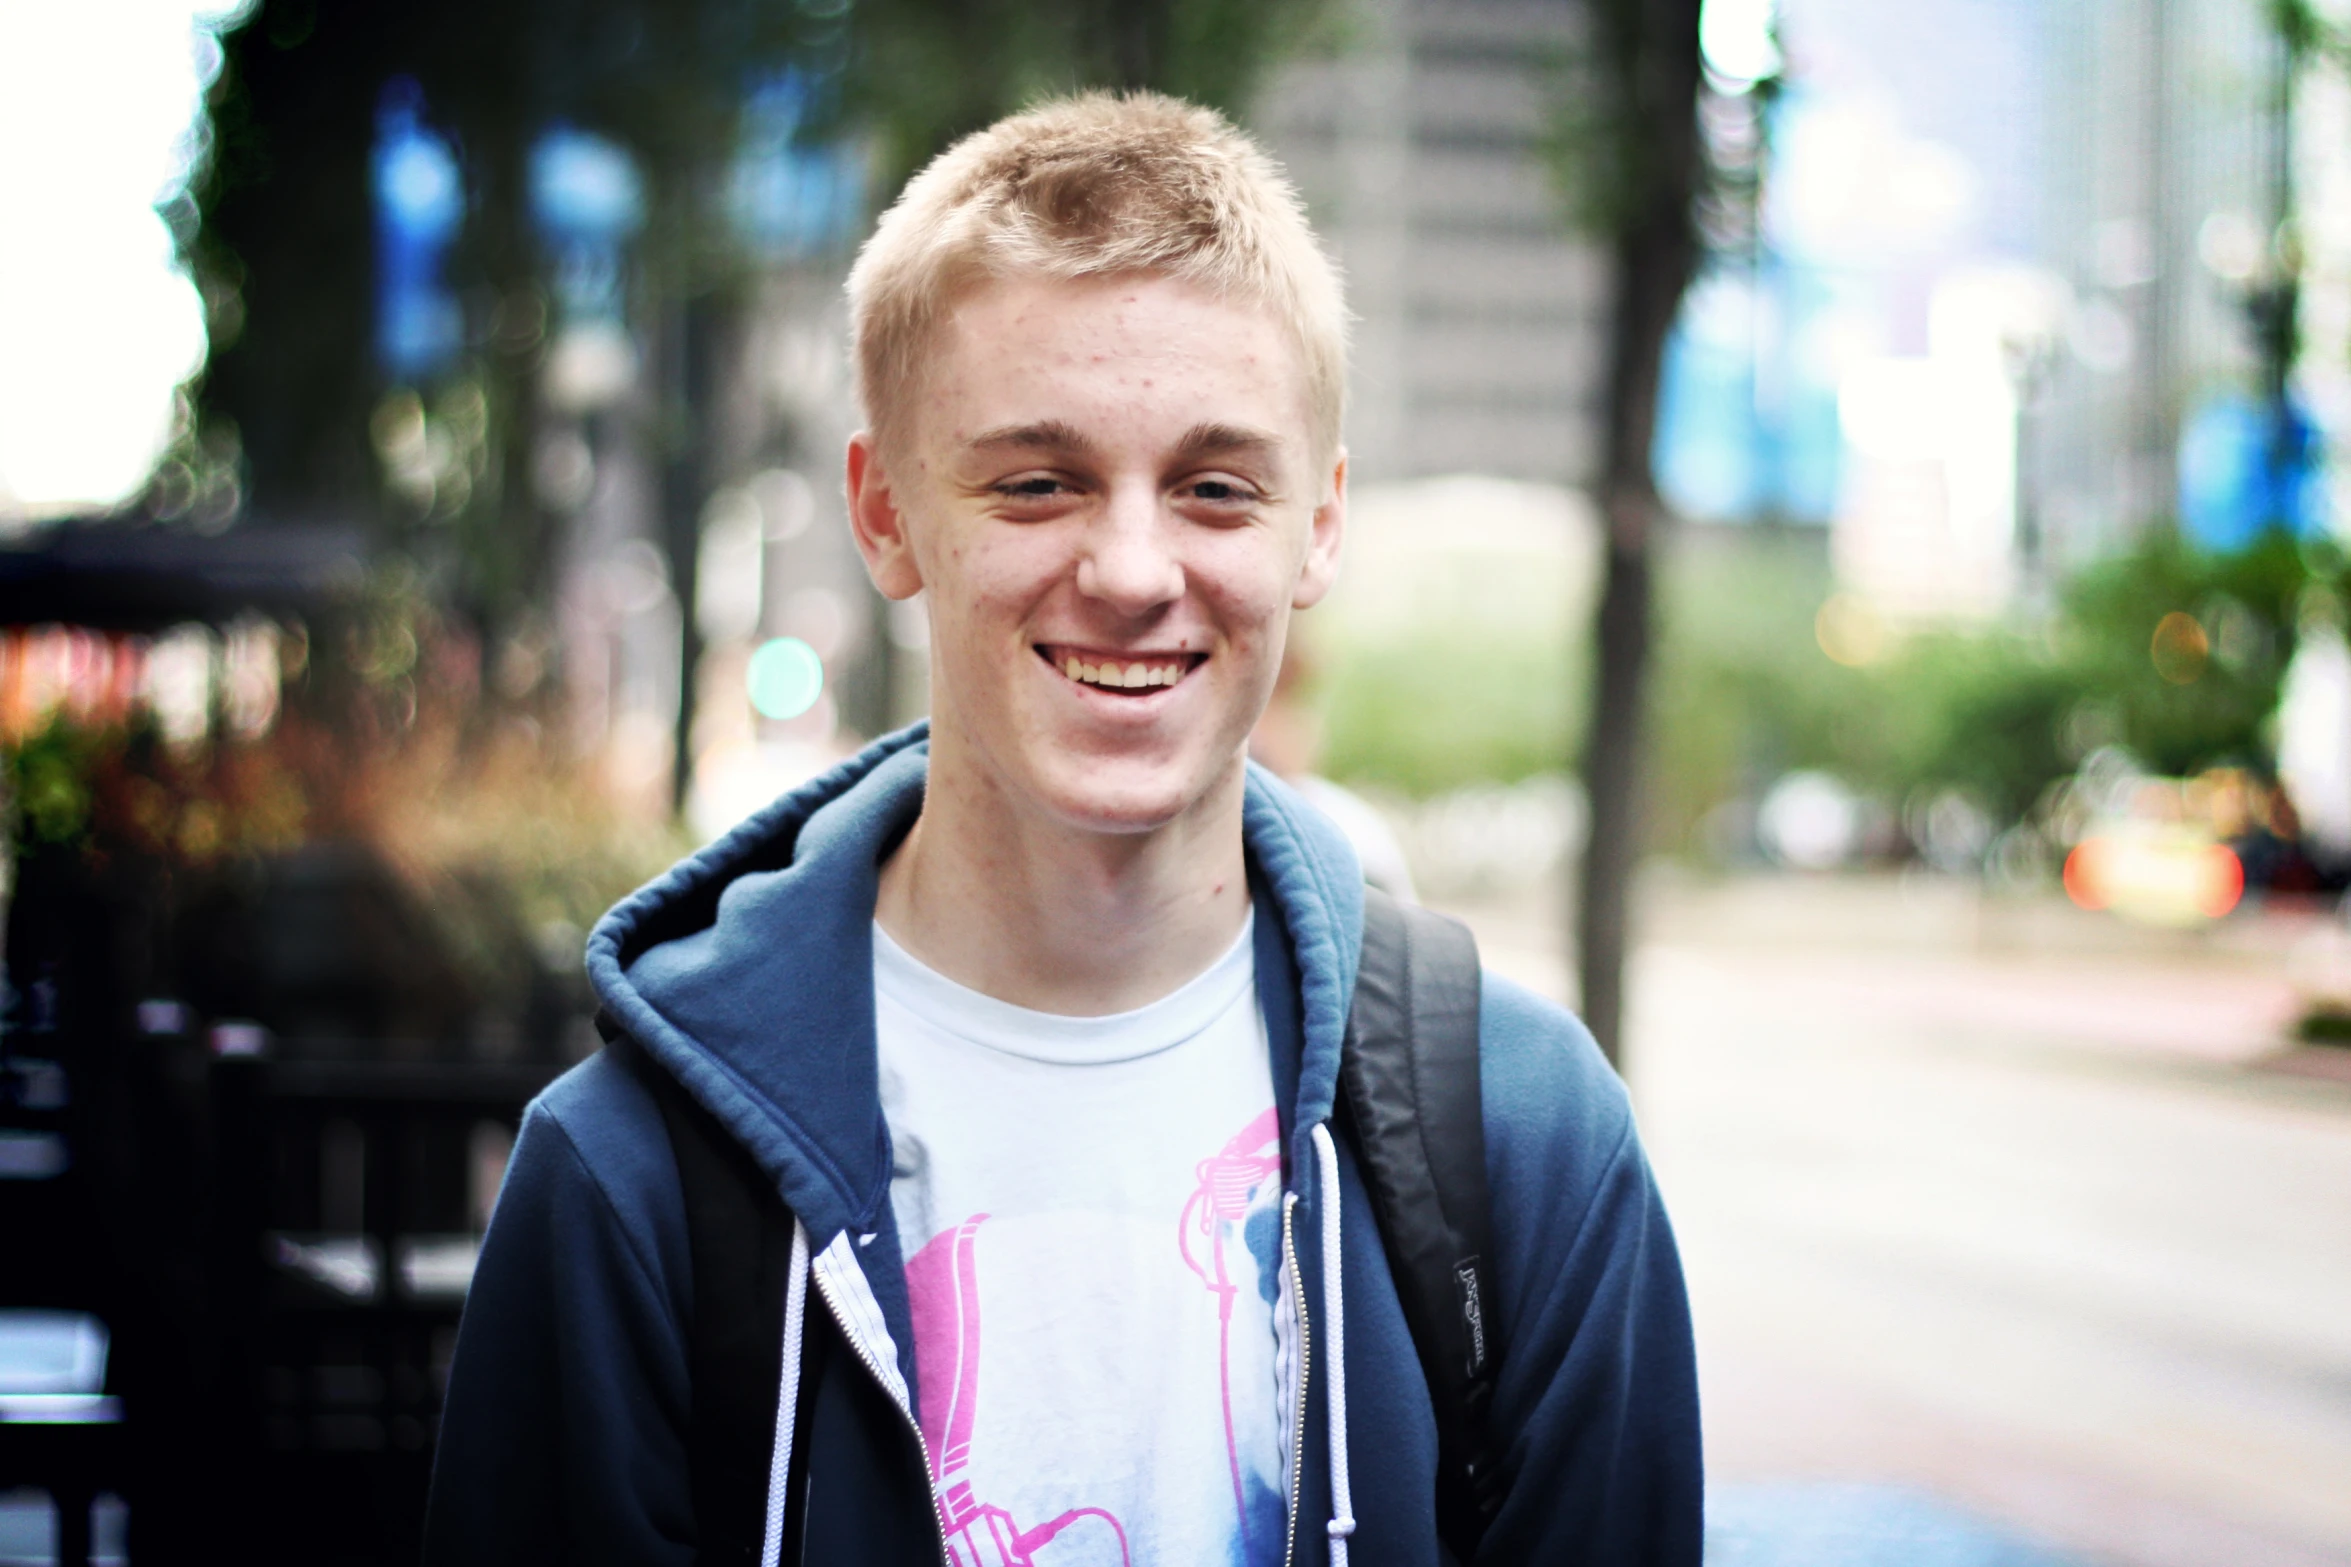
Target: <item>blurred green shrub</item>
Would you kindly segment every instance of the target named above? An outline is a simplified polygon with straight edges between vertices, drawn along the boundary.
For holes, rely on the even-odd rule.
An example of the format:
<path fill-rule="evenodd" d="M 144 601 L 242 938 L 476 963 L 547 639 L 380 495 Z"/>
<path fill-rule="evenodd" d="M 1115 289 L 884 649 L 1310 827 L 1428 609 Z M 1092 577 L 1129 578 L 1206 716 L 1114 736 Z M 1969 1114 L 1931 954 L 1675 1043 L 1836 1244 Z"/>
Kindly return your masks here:
<path fill-rule="evenodd" d="M 2064 598 L 2063 659 L 2079 673 L 2085 697 L 2110 706 L 2102 721 L 2156 773 L 2180 776 L 2224 760 L 2269 764 L 2275 744 L 2264 728 L 2276 706 L 2283 673 L 2292 654 L 2302 605 L 2331 598 L 2339 608 L 2343 561 L 2332 545 L 2300 546 L 2274 534 L 2243 553 L 2214 557 L 2165 539 L 2093 566 L 2071 581 Z M 2166 645 L 2164 621 L 2175 614 L 2189 617 L 2185 642 Z"/>
<path fill-rule="evenodd" d="M 80 728 L 55 722 L 16 745 L 0 746 L 0 840 L 10 845 L 22 842 L 69 842 L 78 838 L 88 823 L 92 806 L 90 781 L 92 741 Z"/>
<path fill-rule="evenodd" d="M 1580 741 L 1586 686 L 1582 640 L 1518 625 L 1484 635 L 1471 626 L 1438 624 L 1413 628 L 1398 636 L 1340 642 L 1330 649 L 1323 693 L 1328 723 L 1323 769 L 1335 778 L 1426 797 L 1480 782 L 1514 783 L 1534 775 L 1560 772 Z"/>
<path fill-rule="evenodd" d="M 1460 475 L 1366 485 L 1350 497 L 1347 565 L 1335 593 L 1298 624 L 1312 686 L 1325 714 L 1323 770 L 1336 777 L 1425 798 L 1473 783 L 1506 783 L 1565 771 L 1584 729 L 1588 659 L 1584 624 L 1597 582 L 1597 523 L 1581 500 L 1555 487 Z"/>
<path fill-rule="evenodd" d="M 2275 747 L 2269 726 L 2303 607 L 2342 590 L 2343 562 L 2334 549 L 2272 538 L 2239 555 L 2211 556 L 2163 536 L 2085 567 L 2062 585 L 2051 608 L 1988 626 L 1890 631 L 1868 660 L 1841 664 L 1824 652 L 1821 614 L 1835 592 L 1823 535 L 1807 529 L 1691 529 L 1676 542 L 1661 583 L 1648 818 L 1652 844 L 1671 853 L 1695 849 L 1713 807 L 1758 792 L 1791 769 L 1822 769 L 1895 807 L 1928 793 L 1960 789 L 2000 825 L 2017 821 L 2092 749 L 2120 743 L 2156 773 L 2182 775 L 2227 762 L 2269 770 Z M 1574 770 L 1587 693 L 1584 626 L 1547 631 L 1515 619 L 1490 631 L 1458 618 L 1382 638 L 1330 639 L 1321 645 L 1331 776 L 1426 796 L 1471 783 Z"/>
<path fill-rule="evenodd" d="M 2017 820 L 2053 780 L 2069 772 L 2089 748 L 2079 725 L 2069 732 L 2068 719 L 2091 693 L 2078 666 L 2054 654 L 2046 639 L 2004 627 L 1969 632 L 1941 631 L 1908 638 L 1856 684 L 1855 707 L 1838 732 L 1846 744 L 1814 761 L 1859 787 L 1898 803 L 1922 791 L 1961 790 L 2000 824 Z"/>
<path fill-rule="evenodd" d="M 59 694 L 0 732 L 0 894 L 19 855 L 55 851 L 97 869 L 118 858 L 168 869 L 191 886 L 209 876 L 241 876 L 267 858 L 322 845 L 362 845 L 398 873 L 467 968 L 512 967 L 515 930 L 570 949 L 560 965 L 577 965 L 579 935 L 610 905 L 694 846 L 679 824 L 629 808 L 608 786 L 598 759 L 574 754 L 552 699 L 502 703 L 482 691 L 479 641 L 430 607 L 411 573 L 387 567 L 362 598 L 283 635 L 269 718 L 254 732 L 235 729 L 218 657 L 201 700 L 209 716 L 194 733 L 169 738 L 147 699 L 108 710 L 87 690 Z"/>
<path fill-rule="evenodd" d="M 1867 727 L 1854 722 L 1862 684 L 1855 672 L 1827 661 L 1814 641 L 1813 619 L 1832 586 L 1823 537 L 1816 531 L 1779 529 L 1686 531 L 1666 556 L 1659 591 L 1659 645 L 1651 696 L 1651 749 L 1644 808 L 1650 842 L 1674 850 L 1693 844 L 1707 812 L 1726 800 L 1758 792 L 1781 772 L 1812 765 L 1868 742 Z"/>

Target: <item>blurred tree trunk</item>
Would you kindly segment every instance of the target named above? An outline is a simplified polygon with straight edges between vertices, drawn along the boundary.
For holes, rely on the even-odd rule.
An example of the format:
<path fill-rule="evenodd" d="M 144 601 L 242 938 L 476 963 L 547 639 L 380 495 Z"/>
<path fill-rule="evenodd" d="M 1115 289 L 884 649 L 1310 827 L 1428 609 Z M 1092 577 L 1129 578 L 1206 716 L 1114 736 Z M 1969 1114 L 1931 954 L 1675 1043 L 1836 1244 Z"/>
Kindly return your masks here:
<path fill-rule="evenodd" d="M 1640 852 L 1646 690 L 1651 659 L 1653 583 L 1665 519 L 1653 479 L 1652 452 L 1665 341 L 1703 252 L 1695 210 L 1708 185 L 1708 163 L 1697 117 L 1704 76 L 1698 32 L 1700 0 L 1592 0 L 1590 63 L 1613 122 L 1607 127 L 1603 230 L 1613 255 L 1616 295 L 1609 325 L 1603 440 L 1597 495 L 1605 533 L 1605 565 L 1595 624 L 1595 695 L 1583 763 L 1590 817 L 1574 919 L 1582 1015 L 1612 1063 L 1621 1059 L 1629 890 Z"/>
<path fill-rule="evenodd" d="M 223 36 L 224 70 L 207 98 L 213 143 L 191 189 L 198 225 L 183 247 L 208 304 L 211 350 L 196 390 L 205 422 L 239 432 L 248 516 L 270 520 L 376 521 L 377 464 L 369 442 L 369 415 L 382 386 L 373 364 L 371 156 L 378 91 L 406 62 L 379 17 L 357 8 L 306 9 L 283 0 L 266 0 Z"/>
<path fill-rule="evenodd" d="M 493 300 L 481 365 L 493 442 L 492 505 L 476 509 L 465 553 L 473 580 L 467 585 L 488 657 L 549 593 L 555 537 L 532 477 L 539 430 L 536 377 L 549 313 L 530 219 L 528 179 L 530 126 L 518 115 L 503 116 L 477 133 L 474 147 L 481 270 Z"/>
<path fill-rule="evenodd" d="M 718 365 L 727 337 L 741 329 L 716 292 L 703 289 L 666 300 L 656 331 L 657 439 L 661 475 L 658 543 L 663 552 L 679 615 L 679 687 L 672 742 L 671 802 L 673 813 L 682 817 L 691 788 L 700 663 L 705 649 L 697 614 L 702 512 L 719 481 L 714 423 Z"/>

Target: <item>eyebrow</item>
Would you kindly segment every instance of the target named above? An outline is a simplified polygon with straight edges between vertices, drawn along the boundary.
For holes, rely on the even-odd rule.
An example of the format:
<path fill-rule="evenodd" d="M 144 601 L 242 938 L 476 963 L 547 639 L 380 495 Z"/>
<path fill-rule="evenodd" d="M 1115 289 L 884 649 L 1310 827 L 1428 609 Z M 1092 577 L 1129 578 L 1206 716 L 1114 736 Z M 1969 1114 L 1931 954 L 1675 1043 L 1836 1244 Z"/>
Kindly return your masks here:
<path fill-rule="evenodd" d="M 1059 420 L 1044 420 L 1031 423 L 1003 426 L 981 432 L 965 444 L 968 451 L 1024 450 L 1069 452 L 1082 455 L 1094 451 L 1093 443 L 1069 423 Z M 1271 453 L 1279 448 L 1279 439 L 1271 433 L 1247 427 L 1207 421 L 1190 428 L 1177 444 L 1177 455 L 1188 458 L 1223 452 Z"/>
<path fill-rule="evenodd" d="M 1196 457 L 1212 453 L 1243 452 L 1253 455 L 1269 455 L 1278 450 L 1281 441 L 1271 433 L 1246 427 L 1217 423 L 1202 423 L 1188 431 L 1178 445 L 1179 454 L 1186 457 Z"/>
<path fill-rule="evenodd" d="M 1065 451 L 1079 453 L 1091 452 L 1092 444 L 1074 427 L 1060 420 L 1046 420 L 1028 424 L 1004 426 L 982 432 L 966 443 L 968 450 L 980 451 L 1012 449 Z"/>

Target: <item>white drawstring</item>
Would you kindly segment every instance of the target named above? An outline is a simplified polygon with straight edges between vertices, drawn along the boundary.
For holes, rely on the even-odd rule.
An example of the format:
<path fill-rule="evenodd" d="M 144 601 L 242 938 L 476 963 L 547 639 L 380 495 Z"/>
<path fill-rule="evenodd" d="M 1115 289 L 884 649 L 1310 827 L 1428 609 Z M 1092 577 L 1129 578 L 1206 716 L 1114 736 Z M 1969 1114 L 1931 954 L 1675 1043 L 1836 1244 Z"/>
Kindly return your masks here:
<path fill-rule="evenodd" d="M 1317 1124 L 1310 1130 L 1319 1162 L 1323 1287 L 1329 1367 L 1327 1402 L 1333 1516 L 1328 1524 L 1331 1567 L 1347 1567 L 1349 1538 L 1355 1530 L 1347 1443 L 1344 1299 L 1342 1282 L 1339 1173 L 1334 1142 L 1326 1124 Z"/>
<path fill-rule="evenodd" d="M 766 1518 L 761 1559 L 762 1567 L 778 1567 L 782 1545 L 800 1381 L 807 1283 L 810 1267 L 808 1238 L 802 1225 L 795 1218 L 787 1283 L 782 1346 L 782 1365 L 766 1501 Z"/>
<path fill-rule="evenodd" d="M 1333 1515 L 1328 1524 L 1331 1567 L 1348 1567 L 1348 1539 L 1355 1530 L 1347 1443 L 1344 1299 L 1341 1271 L 1341 1211 L 1336 1147 L 1326 1126 L 1318 1123 L 1311 1132 L 1318 1159 L 1321 1209 L 1323 1287 L 1329 1366 L 1327 1405 Z M 787 1286 L 780 1382 L 769 1478 L 761 1567 L 779 1567 L 799 1391 L 807 1284 L 811 1266 L 806 1230 L 795 1220 Z"/>

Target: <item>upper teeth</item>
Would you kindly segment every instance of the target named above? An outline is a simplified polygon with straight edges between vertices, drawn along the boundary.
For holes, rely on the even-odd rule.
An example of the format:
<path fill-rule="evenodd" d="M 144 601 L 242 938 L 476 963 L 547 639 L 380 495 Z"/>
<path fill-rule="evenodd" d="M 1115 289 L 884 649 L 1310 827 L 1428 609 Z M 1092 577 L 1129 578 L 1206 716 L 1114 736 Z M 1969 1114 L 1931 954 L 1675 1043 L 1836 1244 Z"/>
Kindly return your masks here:
<path fill-rule="evenodd" d="M 1094 665 L 1072 655 L 1063 657 L 1062 672 L 1071 680 L 1113 688 L 1141 688 L 1160 685 L 1172 685 L 1182 678 L 1185 667 L 1182 663 L 1150 664 L 1135 662 L 1122 665 L 1114 661 Z"/>

